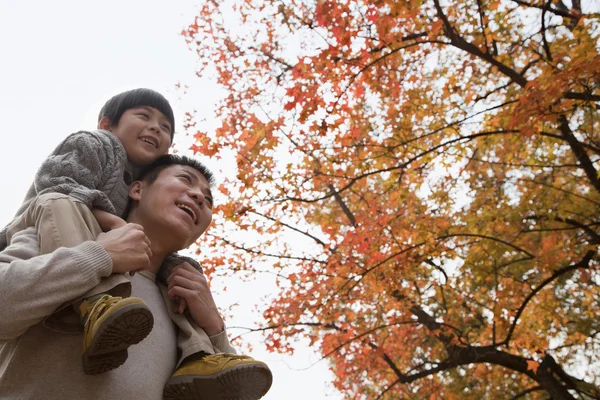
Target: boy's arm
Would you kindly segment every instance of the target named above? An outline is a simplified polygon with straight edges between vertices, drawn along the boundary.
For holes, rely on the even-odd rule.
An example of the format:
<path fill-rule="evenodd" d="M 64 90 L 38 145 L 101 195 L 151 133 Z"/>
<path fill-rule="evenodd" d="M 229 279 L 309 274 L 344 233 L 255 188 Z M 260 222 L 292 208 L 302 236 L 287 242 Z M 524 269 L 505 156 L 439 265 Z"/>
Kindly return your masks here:
<path fill-rule="evenodd" d="M 91 208 L 98 208 L 108 212 L 115 213 L 115 209 L 105 193 L 98 189 L 103 188 L 107 176 L 112 177 L 114 170 L 125 164 L 126 160 L 126 155 L 117 138 L 107 134 L 87 132 L 82 131 L 71 135 L 61 143 L 53 153 L 43 162 L 36 175 L 34 182 L 35 192 L 39 195 L 50 192 L 64 193 L 78 199 Z M 114 183 L 108 181 L 107 185 Z"/>
<path fill-rule="evenodd" d="M 99 209 L 95 208 L 91 210 L 93 214 L 101 228 L 103 232 L 107 232 L 114 229 L 117 229 L 127 224 L 127 222 L 121 218 L 115 215 Z"/>

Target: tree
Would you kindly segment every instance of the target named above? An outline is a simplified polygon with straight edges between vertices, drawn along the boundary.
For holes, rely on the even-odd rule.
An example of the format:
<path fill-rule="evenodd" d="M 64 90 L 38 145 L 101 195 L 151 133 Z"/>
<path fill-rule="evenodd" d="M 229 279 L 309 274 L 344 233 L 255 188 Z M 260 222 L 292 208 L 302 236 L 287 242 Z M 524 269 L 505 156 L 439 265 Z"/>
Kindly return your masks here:
<path fill-rule="evenodd" d="M 228 200 L 219 207 L 211 243 L 229 251 L 204 257 L 209 271 L 250 270 L 263 260 L 280 276 L 280 294 L 264 311 L 266 340 L 273 350 L 293 352 L 293 339 L 304 335 L 327 357 L 336 376 L 335 386 L 350 398 L 413 399 L 516 398 L 599 399 L 599 377 L 592 372 L 600 353 L 600 280 L 598 246 L 600 242 L 600 142 L 598 104 L 600 100 L 599 14 L 590 5 L 560 0 L 419 0 L 389 1 L 233 0 L 203 2 L 195 21 L 182 33 L 199 57 L 198 76 L 215 76 L 226 91 L 217 113 L 223 125 L 214 132 L 195 131 L 192 113 L 187 128 L 196 136 L 195 151 L 224 160 L 233 153 L 238 173 L 220 187 Z M 295 245 L 301 236 L 311 245 Z"/>

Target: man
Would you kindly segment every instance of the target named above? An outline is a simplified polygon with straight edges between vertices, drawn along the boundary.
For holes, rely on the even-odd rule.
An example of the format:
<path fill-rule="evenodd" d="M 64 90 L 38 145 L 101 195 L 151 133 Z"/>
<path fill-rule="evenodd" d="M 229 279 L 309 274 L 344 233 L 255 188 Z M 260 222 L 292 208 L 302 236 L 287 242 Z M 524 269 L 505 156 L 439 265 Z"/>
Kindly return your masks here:
<path fill-rule="evenodd" d="M 163 297 L 184 299 L 191 318 L 207 333 L 214 353 L 232 352 L 223 323 L 202 273 L 185 265 L 170 272 L 168 287 L 160 286 L 154 281 L 162 263 L 167 256 L 192 244 L 207 229 L 213 214 L 207 204 L 211 186 L 204 167 L 190 159 L 167 156 L 130 187 L 131 208 L 125 226 L 98 236 L 73 248 L 60 248 L 50 254 L 39 256 L 39 247 L 34 227 L 13 236 L 10 246 L 0 253 L 0 394 L 3 399 L 161 399 L 166 382 L 165 397 L 186 399 L 209 394 L 207 398 L 256 399 L 265 394 L 271 383 L 270 372 L 249 357 L 223 356 L 208 356 L 201 368 L 201 374 L 180 368 L 175 376 L 171 376 L 179 362 L 176 349 L 177 337 Z M 50 330 L 45 320 L 59 309 L 66 318 L 76 316 L 67 304 L 100 286 L 114 274 L 140 270 L 131 278 L 131 295 L 142 299 L 154 315 L 154 328 L 140 344 L 128 348 L 128 360 L 120 367 L 104 374 L 92 376 L 82 373 L 80 365 L 80 339 Z M 86 221 L 93 238 L 100 229 L 92 216 Z M 195 364 L 199 360 L 184 360 Z M 225 385 L 222 381 L 234 379 Z"/>

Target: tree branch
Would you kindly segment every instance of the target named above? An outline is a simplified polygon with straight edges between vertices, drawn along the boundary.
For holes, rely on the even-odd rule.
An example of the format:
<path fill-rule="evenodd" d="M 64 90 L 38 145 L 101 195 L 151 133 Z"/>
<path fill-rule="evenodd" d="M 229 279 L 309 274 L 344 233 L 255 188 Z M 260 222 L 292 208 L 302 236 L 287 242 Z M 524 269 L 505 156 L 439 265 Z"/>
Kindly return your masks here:
<path fill-rule="evenodd" d="M 546 26 L 545 19 L 547 11 L 549 10 L 552 3 L 552 0 L 548 0 L 546 3 L 545 7 L 543 9 L 541 17 L 541 28 L 542 26 L 541 32 L 543 43 L 544 51 L 545 51 L 549 61 L 552 61 L 552 55 L 551 53 L 549 44 L 546 37 Z"/>
<path fill-rule="evenodd" d="M 531 259 L 535 258 L 535 256 L 527 251 L 511 243 L 498 238 L 493 237 L 484 235 L 467 233 L 456 233 L 458 234 L 453 234 L 441 236 L 439 239 L 443 239 L 453 237 L 474 237 L 486 239 L 494 241 L 501 243 L 527 255 Z"/>
<path fill-rule="evenodd" d="M 333 195 L 336 201 L 341 208 L 344 213 L 349 220 L 352 226 L 356 228 L 356 220 L 353 214 L 348 207 L 340 195 L 335 189 L 335 188 L 332 184 L 328 184 L 329 191 L 334 194 Z"/>
<path fill-rule="evenodd" d="M 557 270 L 549 277 L 545 280 L 529 294 L 519 308 L 510 327 L 506 337 L 502 342 L 497 345 L 501 346 L 509 346 L 514 331 L 521 315 L 532 298 L 554 280 L 560 276 L 580 268 L 587 268 L 589 263 L 593 257 L 594 252 L 590 250 L 585 255 L 579 262 Z"/>
<path fill-rule="evenodd" d="M 543 388 L 539 386 L 535 386 L 535 387 L 530 388 L 523 391 L 517 394 L 510 399 L 511 400 L 516 400 L 525 396 L 530 393 L 537 391 L 543 390 Z"/>
<path fill-rule="evenodd" d="M 560 130 L 561 133 L 570 146 L 576 158 L 582 166 L 589 180 L 596 190 L 600 193 L 600 181 L 598 178 L 598 173 L 588 155 L 582 145 L 573 134 L 569 126 L 567 118 L 563 115 L 559 116 Z"/>
<path fill-rule="evenodd" d="M 476 46 L 468 42 L 457 33 L 450 23 L 447 17 L 444 13 L 440 5 L 439 0 L 434 0 L 434 4 L 437 12 L 438 17 L 442 20 L 446 34 L 449 38 L 452 45 L 473 55 L 478 57 L 494 66 L 498 68 L 498 70 L 520 86 L 525 88 L 527 81 L 521 74 L 495 59 L 491 54 L 483 52 Z"/>
<path fill-rule="evenodd" d="M 564 10 L 554 9 L 547 5 L 542 6 L 534 4 L 531 4 L 521 0 L 512 0 L 513 2 L 523 6 L 533 8 L 537 8 L 543 10 L 547 8 L 547 11 L 549 11 L 556 15 L 567 18 L 578 19 L 578 18 L 570 14 L 568 11 Z"/>

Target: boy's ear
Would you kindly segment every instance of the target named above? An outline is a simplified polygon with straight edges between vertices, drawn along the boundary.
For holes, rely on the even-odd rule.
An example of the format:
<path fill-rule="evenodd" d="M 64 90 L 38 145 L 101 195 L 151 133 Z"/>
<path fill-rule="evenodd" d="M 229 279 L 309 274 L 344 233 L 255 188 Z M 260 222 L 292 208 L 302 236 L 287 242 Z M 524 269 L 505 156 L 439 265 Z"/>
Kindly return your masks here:
<path fill-rule="evenodd" d="M 109 118 L 105 116 L 106 117 L 102 117 L 98 123 L 98 128 L 103 130 L 112 131 L 112 124 Z"/>
<path fill-rule="evenodd" d="M 129 197 L 131 200 L 138 201 L 141 199 L 142 195 L 142 181 L 137 180 L 131 183 L 129 187 Z"/>

